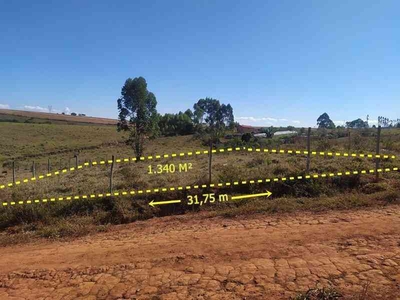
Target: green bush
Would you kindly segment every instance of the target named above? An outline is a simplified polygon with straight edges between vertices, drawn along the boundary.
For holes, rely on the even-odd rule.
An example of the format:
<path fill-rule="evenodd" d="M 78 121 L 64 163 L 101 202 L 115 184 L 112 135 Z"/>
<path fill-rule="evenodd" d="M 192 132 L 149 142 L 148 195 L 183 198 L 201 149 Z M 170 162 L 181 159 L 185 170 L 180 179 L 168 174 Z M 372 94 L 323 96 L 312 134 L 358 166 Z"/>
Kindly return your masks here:
<path fill-rule="evenodd" d="M 247 143 L 249 143 L 251 141 L 252 137 L 253 136 L 249 133 L 244 133 L 246 134 L 243 134 L 241 138 L 242 142 Z"/>

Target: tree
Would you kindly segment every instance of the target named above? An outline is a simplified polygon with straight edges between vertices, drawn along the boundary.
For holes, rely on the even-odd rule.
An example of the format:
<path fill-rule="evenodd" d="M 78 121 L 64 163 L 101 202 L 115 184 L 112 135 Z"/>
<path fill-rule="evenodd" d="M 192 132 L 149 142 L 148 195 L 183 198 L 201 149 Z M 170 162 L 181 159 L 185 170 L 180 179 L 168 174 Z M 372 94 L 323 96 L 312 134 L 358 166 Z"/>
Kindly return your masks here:
<path fill-rule="evenodd" d="M 192 120 L 193 120 L 194 116 L 193 112 L 189 109 L 188 109 L 183 113 L 186 115 Z"/>
<path fill-rule="evenodd" d="M 183 135 L 194 134 L 194 126 L 193 121 L 190 117 L 188 110 L 184 113 L 180 112 L 177 114 L 166 114 L 162 116 L 159 116 L 158 124 L 161 134 L 165 136 Z"/>
<path fill-rule="evenodd" d="M 144 150 L 144 141 L 146 136 L 155 136 L 158 131 L 158 123 L 157 125 L 158 116 L 156 108 L 157 104 L 156 98 L 154 94 L 148 91 L 146 80 L 142 77 L 138 77 L 133 79 L 129 78 L 126 80 L 121 90 L 121 96 L 117 101 L 119 114 L 118 131 L 125 131 L 129 132 L 129 136 L 127 143 L 131 145 L 136 153 L 137 162 L 142 155 Z"/>
<path fill-rule="evenodd" d="M 207 126 L 206 128 L 206 132 L 211 135 L 212 139 L 222 136 L 226 129 L 234 126 L 234 121 L 233 110 L 230 104 L 220 104 L 219 100 L 208 98 L 204 99 L 200 99 L 194 106 L 194 115 L 196 119 L 196 122 L 203 123 L 203 120 Z"/>
<path fill-rule="evenodd" d="M 226 105 L 224 104 L 220 104 L 219 100 L 208 98 L 204 99 L 200 99 L 194 106 L 194 116 L 196 116 L 196 120 L 201 126 L 204 120 L 206 126 L 205 133 L 208 134 L 208 138 L 210 147 L 209 154 L 209 164 L 208 168 L 209 172 L 209 183 L 211 183 L 211 173 L 212 151 L 213 144 L 222 136 L 227 128 L 234 128 L 234 121 L 233 110 L 230 104 Z"/>
<path fill-rule="evenodd" d="M 368 122 L 364 121 L 363 120 L 359 118 L 359 119 L 354 120 L 350 122 L 346 122 L 346 127 L 349 128 L 368 128 L 369 126 L 368 127 Z"/>
<path fill-rule="evenodd" d="M 392 120 L 389 119 L 389 118 L 381 116 L 378 116 L 378 125 L 382 127 L 398 127 L 399 122 L 400 124 L 400 119 Z"/>
<path fill-rule="evenodd" d="M 266 138 L 272 138 L 274 134 L 276 131 L 273 126 L 268 127 L 270 128 L 262 128 L 260 132 L 263 133 L 267 134 L 266 135 Z"/>
<path fill-rule="evenodd" d="M 293 126 L 287 126 L 287 130 L 290 131 L 295 131 L 295 127 Z"/>
<path fill-rule="evenodd" d="M 323 113 L 317 120 L 317 124 L 319 128 L 334 129 L 335 127 L 335 125 L 327 113 Z"/>
<path fill-rule="evenodd" d="M 197 124 L 201 124 L 203 122 L 204 110 L 196 103 L 193 108 L 194 108 L 193 118 L 195 123 Z"/>
<path fill-rule="evenodd" d="M 77 116 L 77 115 L 74 111 L 73 113 L 72 111 L 71 116 Z"/>

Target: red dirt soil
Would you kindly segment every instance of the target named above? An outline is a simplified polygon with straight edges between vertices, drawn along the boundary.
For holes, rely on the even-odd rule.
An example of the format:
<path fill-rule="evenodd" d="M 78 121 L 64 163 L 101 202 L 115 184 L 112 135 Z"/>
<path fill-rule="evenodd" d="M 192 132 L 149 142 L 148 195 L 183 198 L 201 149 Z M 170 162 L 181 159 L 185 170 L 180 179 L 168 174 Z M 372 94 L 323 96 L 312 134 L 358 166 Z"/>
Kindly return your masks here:
<path fill-rule="evenodd" d="M 400 206 L 391 206 L 386 208 L 319 214 L 302 214 L 273 216 L 257 215 L 231 219 L 217 218 L 207 218 L 205 213 L 159 218 L 113 227 L 112 231 L 65 242 L 44 242 L 0 248 L 0 299 L 287 299 L 308 288 L 333 286 L 343 294 L 345 299 L 400 299 Z"/>

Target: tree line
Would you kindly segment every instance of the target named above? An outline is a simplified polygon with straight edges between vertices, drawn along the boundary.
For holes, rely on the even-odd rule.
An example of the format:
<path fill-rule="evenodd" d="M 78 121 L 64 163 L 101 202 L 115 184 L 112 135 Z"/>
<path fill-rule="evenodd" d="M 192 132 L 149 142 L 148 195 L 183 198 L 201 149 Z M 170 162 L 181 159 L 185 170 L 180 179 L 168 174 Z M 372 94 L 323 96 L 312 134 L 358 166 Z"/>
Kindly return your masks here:
<path fill-rule="evenodd" d="M 327 113 L 323 113 L 317 120 L 317 124 L 318 128 L 332 129 L 337 128 L 370 128 L 369 123 L 369 115 L 367 116 L 367 120 L 365 121 L 360 118 L 357 119 L 352 121 L 346 122 L 344 126 L 336 126 Z M 378 120 L 378 125 L 382 127 L 389 127 L 387 128 L 395 127 L 400 128 L 400 119 L 395 120 L 391 120 L 388 118 L 379 115 Z M 372 127 L 376 127 L 374 124 Z"/>
<path fill-rule="evenodd" d="M 184 112 L 180 112 L 176 114 L 169 113 L 162 115 L 157 112 L 157 103 L 156 96 L 147 89 L 147 82 L 143 77 L 127 78 L 121 90 L 121 96 L 117 101 L 117 105 L 119 114 L 117 128 L 120 131 L 127 131 L 129 135 L 127 142 L 134 149 L 137 159 L 144 153 L 145 140 L 148 138 L 156 138 L 160 136 L 186 135 L 196 133 L 200 134 L 209 141 L 211 147 L 224 134 L 227 129 L 235 127 L 234 120 L 233 109 L 230 104 L 225 105 L 216 99 L 210 98 L 203 98 L 198 100 L 193 106 L 193 112 L 190 108 Z"/>

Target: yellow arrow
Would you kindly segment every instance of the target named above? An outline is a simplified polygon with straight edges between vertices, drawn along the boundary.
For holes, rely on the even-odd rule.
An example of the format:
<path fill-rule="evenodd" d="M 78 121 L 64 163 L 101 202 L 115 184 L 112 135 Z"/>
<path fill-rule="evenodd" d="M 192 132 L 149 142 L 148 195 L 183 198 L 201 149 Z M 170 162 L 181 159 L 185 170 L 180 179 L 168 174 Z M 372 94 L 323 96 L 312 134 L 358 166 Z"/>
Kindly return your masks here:
<path fill-rule="evenodd" d="M 150 206 L 155 207 L 157 205 L 163 205 L 177 203 L 181 203 L 181 200 L 172 200 L 164 201 L 154 202 L 154 200 L 152 200 L 149 204 Z"/>
<path fill-rule="evenodd" d="M 273 193 L 267 190 L 266 193 L 252 194 L 248 195 L 236 196 L 231 197 L 231 200 L 236 200 L 241 199 L 252 198 L 265 196 L 270 197 L 272 194 Z"/>

